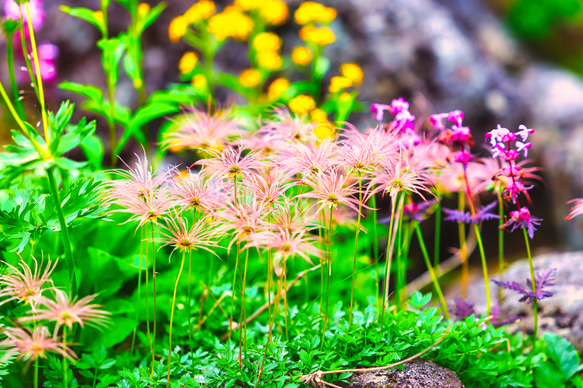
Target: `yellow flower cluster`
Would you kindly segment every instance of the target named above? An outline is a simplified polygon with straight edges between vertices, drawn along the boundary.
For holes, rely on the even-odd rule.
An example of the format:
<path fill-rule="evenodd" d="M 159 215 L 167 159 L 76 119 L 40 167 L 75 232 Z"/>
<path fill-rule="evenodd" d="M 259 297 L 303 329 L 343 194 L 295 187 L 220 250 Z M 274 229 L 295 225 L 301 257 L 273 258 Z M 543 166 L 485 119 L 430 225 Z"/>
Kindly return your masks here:
<path fill-rule="evenodd" d="M 254 87 L 258 85 L 261 81 L 262 77 L 260 72 L 256 69 L 255 68 L 251 68 L 245 70 L 240 73 L 239 79 L 242 85 L 246 87 Z"/>
<path fill-rule="evenodd" d="M 179 71 L 183 74 L 187 74 L 193 71 L 198 61 L 198 58 L 195 52 L 190 51 L 183 54 L 183 55 L 179 62 Z"/>
<path fill-rule="evenodd" d="M 290 82 L 285 78 L 278 78 L 272 82 L 268 88 L 267 93 L 269 100 L 273 101 L 278 99 L 289 87 L 290 86 Z"/>
<path fill-rule="evenodd" d="M 280 37 L 273 33 L 269 32 L 264 32 L 258 34 L 253 40 L 252 45 L 257 53 L 256 58 L 258 66 L 263 69 L 270 71 L 277 71 L 282 67 L 283 61 L 279 53 L 282 42 Z"/>
<path fill-rule="evenodd" d="M 234 6 L 244 11 L 248 11 L 257 10 L 266 23 L 272 25 L 281 25 L 287 20 L 289 13 L 286 3 L 282 0 L 235 0 Z"/>
<path fill-rule="evenodd" d="M 336 93 L 348 88 L 352 86 L 357 86 L 361 84 L 364 76 L 361 68 L 357 64 L 351 63 L 346 63 L 340 66 L 340 70 L 341 76 L 335 76 L 331 78 L 329 89 L 330 93 Z"/>
<path fill-rule="evenodd" d="M 146 3 L 140 3 L 138 6 L 138 12 L 139 16 L 144 17 L 147 15 L 150 10 L 150 5 Z"/>
<path fill-rule="evenodd" d="M 299 95 L 289 101 L 288 105 L 291 111 L 296 114 L 301 115 L 305 114 L 310 111 L 316 108 L 315 100 L 310 96 L 306 95 Z"/>
<path fill-rule="evenodd" d="M 317 44 L 321 46 L 326 46 L 336 41 L 336 37 L 332 30 L 328 26 L 321 27 L 317 27 L 313 25 L 309 25 L 304 27 L 300 30 L 299 35 L 301 39 L 307 42 L 312 42 Z"/>
<path fill-rule="evenodd" d="M 333 8 L 324 6 L 325 5 L 310 1 L 308 1 L 301 4 L 294 14 L 294 18 L 297 24 L 304 25 L 306 24 L 319 22 L 320 23 L 329 23 L 335 19 L 337 15 L 337 11 Z"/>
<path fill-rule="evenodd" d="M 208 31 L 215 36 L 217 40 L 222 41 L 228 38 L 232 38 L 239 41 L 244 41 L 248 39 L 253 29 L 253 22 L 251 18 L 241 12 L 240 8 L 232 7 L 226 7 L 224 11 L 211 17 L 208 26 Z"/>
<path fill-rule="evenodd" d="M 189 8 L 184 14 L 183 16 L 191 25 L 201 20 L 205 20 L 211 17 L 215 12 L 215 5 L 213 1 L 207 0 L 200 0 Z"/>
<path fill-rule="evenodd" d="M 309 64 L 312 59 L 312 53 L 309 48 L 302 46 L 300 46 L 293 49 L 291 55 L 292 61 L 298 65 L 303 66 Z"/>
<path fill-rule="evenodd" d="M 169 26 L 169 35 L 170 41 L 175 43 L 179 41 L 186 33 L 188 26 L 188 22 L 186 18 L 182 16 L 178 16 L 172 20 Z"/>

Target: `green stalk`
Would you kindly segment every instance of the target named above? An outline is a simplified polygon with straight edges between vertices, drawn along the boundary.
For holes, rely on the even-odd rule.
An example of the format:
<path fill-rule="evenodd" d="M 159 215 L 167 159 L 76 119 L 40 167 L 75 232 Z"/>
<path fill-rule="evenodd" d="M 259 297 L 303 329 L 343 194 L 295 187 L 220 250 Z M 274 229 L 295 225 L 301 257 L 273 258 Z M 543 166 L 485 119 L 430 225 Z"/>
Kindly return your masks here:
<path fill-rule="evenodd" d="M 95 371 L 92 387 L 93 388 L 95 388 L 96 384 L 96 383 L 98 372 L 99 369 L 97 368 L 96 367 Z"/>
<path fill-rule="evenodd" d="M 395 198 L 392 198 L 391 209 L 391 213 L 387 243 L 387 248 L 385 258 L 385 284 L 383 296 L 383 306 L 381 312 L 381 332 L 384 321 L 384 313 L 388 306 L 389 292 L 389 284 L 390 270 L 392 255 L 392 246 L 394 242 L 393 234 L 396 203 L 400 201 L 401 193 L 398 193 Z"/>
<path fill-rule="evenodd" d="M 373 194 L 370 199 L 372 210 L 372 220 L 373 226 L 372 230 L 373 248 L 373 258 L 372 262 L 374 266 L 375 281 L 376 299 L 380 307 L 380 300 L 379 296 L 380 290 L 379 272 L 377 266 L 379 258 L 378 245 L 377 219 L 376 199 L 376 195 Z"/>
<path fill-rule="evenodd" d="M 146 324 L 147 335 L 150 342 L 150 349 L 152 356 L 152 365 L 154 362 L 155 352 L 153 346 L 152 336 L 150 331 L 149 308 L 150 307 L 149 302 L 149 277 L 148 270 L 149 264 L 148 260 L 149 252 L 148 245 L 145 236 L 147 236 L 147 226 L 143 224 L 142 229 L 143 227 L 144 238 L 141 244 L 144 244 L 145 252 L 145 270 L 146 300 L 146 320 L 147 326 Z"/>
<path fill-rule="evenodd" d="M 154 221 L 150 221 L 151 227 L 152 249 L 152 262 L 153 270 L 152 268 L 153 291 L 153 319 L 152 342 L 152 365 L 151 374 L 153 375 L 154 370 L 155 358 L 155 353 L 157 321 L 157 308 L 156 303 L 157 299 L 156 281 L 156 255 L 155 244 L 154 237 L 155 239 Z"/>
<path fill-rule="evenodd" d="M 489 279 L 486 260 L 484 250 L 483 243 L 480 231 L 478 224 L 474 223 L 474 226 L 477 240 L 480 254 L 483 271 L 484 280 L 485 286 L 486 297 L 487 311 L 487 315 L 490 316 L 491 312 L 491 299 L 490 290 Z"/>
<path fill-rule="evenodd" d="M 142 268 L 143 244 L 142 242 L 145 238 L 144 233 L 144 229 L 140 228 L 141 239 L 140 248 L 139 262 L 138 271 L 138 301 L 137 306 L 141 305 L 141 286 Z M 139 307 L 136 310 L 136 327 L 133 332 L 132 338 L 131 349 L 130 354 L 133 354 L 135 344 L 135 340 L 137 331 L 137 327 L 139 324 Z"/>
<path fill-rule="evenodd" d="M 531 280 L 532 292 L 536 294 L 536 279 L 532 257 L 529 239 L 526 228 L 523 228 L 523 232 L 527 251 L 527 255 L 529 263 L 529 267 L 531 276 Z M 535 342 L 538 337 L 538 300 L 535 298 L 533 301 L 534 328 L 534 338 L 533 342 Z"/>
<path fill-rule="evenodd" d="M 57 214 L 62 237 L 64 250 L 68 268 L 70 285 L 69 286 L 70 295 L 72 299 L 76 296 L 77 292 L 76 286 L 77 282 L 76 278 L 74 257 L 73 257 L 68 227 L 65 219 L 58 192 L 58 189 L 54 172 L 55 167 L 52 167 L 46 170 L 46 171 L 52 196 Z"/>
<path fill-rule="evenodd" d="M 498 272 L 500 281 L 503 281 L 504 269 L 505 266 L 504 261 L 504 232 L 503 228 L 504 222 L 503 220 L 504 216 L 504 207 L 503 200 L 501 194 L 501 189 L 497 189 L 497 193 L 499 208 L 499 217 L 498 240 L 498 247 L 499 265 Z M 502 305 L 503 297 L 503 287 L 498 287 L 498 293 L 499 305 Z"/>
<path fill-rule="evenodd" d="M 406 299 L 402 294 L 405 287 L 406 281 L 403 272 L 403 255 L 404 251 L 403 246 L 403 206 L 401 206 L 398 215 L 398 225 L 396 233 L 397 234 L 396 241 L 397 250 L 396 263 L 396 307 L 398 308 L 402 306 Z M 405 198 L 403 195 L 403 202 Z"/>
<path fill-rule="evenodd" d="M 171 369 L 172 337 L 173 320 L 176 298 L 177 290 L 185 262 L 185 258 L 186 250 L 183 251 L 180 269 L 176 280 L 173 295 L 171 313 L 170 321 L 169 334 L 168 362 L 167 388 L 171 387 L 170 386 L 170 373 Z"/>
<path fill-rule="evenodd" d="M 237 274 L 238 269 L 239 265 L 240 245 L 239 241 L 238 243 L 237 241 L 237 251 L 236 258 L 235 269 L 233 277 L 232 289 L 231 304 L 231 314 L 229 326 L 229 338 L 232 339 L 232 328 L 234 312 L 234 308 L 235 290 Z"/>
<path fill-rule="evenodd" d="M 19 116 L 21 120 L 25 120 L 25 116 L 21 101 L 15 76 L 14 67 L 14 59 L 13 38 L 13 34 L 8 35 L 10 36 L 6 36 L 6 54 L 8 70 L 11 86 L 13 92 L 14 98 L 14 103 Z"/>
<path fill-rule="evenodd" d="M 351 297 L 349 311 L 349 327 L 352 323 L 354 303 L 354 292 L 356 273 L 356 266 L 358 247 L 358 241 L 361 224 L 362 199 L 362 182 L 360 179 L 361 175 L 359 170 L 358 174 L 359 178 L 359 205 L 358 212 L 357 225 L 355 235 L 354 253 L 353 264 L 352 284 L 351 289 Z"/>
<path fill-rule="evenodd" d="M 20 8 L 19 24 L 19 28 L 21 41 L 21 46 L 24 54 L 23 56 L 25 61 L 25 65 L 28 73 L 31 80 L 32 85 L 36 95 L 37 95 L 37 98 L 41 98 L 39 96 L 37 84 L 29 57 L 28 56 L 28 47 L 27 45 L 24 31 L 25 31 L 24 27 L 22 9 Z"/>
<path fill-rule="evenodd" d="M 67 361 L 65 356 L 63 356 L 63 376 L 64 388 L 68 388 L 68 384 L 67 367 Z M 63 345 L 65 345 L 66 347 L 67 341 L 67 327 L 63 325 Z"/>
<path fill-rule="evenodd" d="M 38 380 L 39 362 L 38 357 L 35 361 L 33 381 L 33 384 L 34 388 L 38 388 Z"/>
<path fill-rule="evenodd" d="M 245 303 L 245 299 L 246 285 L 247 271 L 249 255 L 249 249 L 247 249 L 246 254 L 244 268 L 243 272 L 242 293 L 242 300 L 241 304 L 242 308 L 241 316 L 242 314 L 242 319 L 239 325 L 240 333 L 241 337 L 241 328 L 243 325 L 244 333 L 243 345 L 246 353 L 247 347 L 246 348 L 247 330 L 246 318 Z"/>
<path fill-rule="evenodd" d="M 440 199 L 439 197 L 438 200 L 435 215 L 436 218 L 435 223 L 434 246 L 434 260 L 433 267 L 436 273 L 436 276 L 439 277 L 440 252 L 440 239 L 441 231 L 442 211 Z"/>
<path fill-rule="evenodd" d="M 437 277 L 435 272 L 431 264 L 430 260 L 424 241 L 419 223 L 415 223 L 415 229 L 416 233 L 422 252 L 423 257 L 427 266 L 429 273 L 434 284 L 434 286 L 441 304 L 445 319 L 449 321 L 450 318 L 446 302 Z"/>

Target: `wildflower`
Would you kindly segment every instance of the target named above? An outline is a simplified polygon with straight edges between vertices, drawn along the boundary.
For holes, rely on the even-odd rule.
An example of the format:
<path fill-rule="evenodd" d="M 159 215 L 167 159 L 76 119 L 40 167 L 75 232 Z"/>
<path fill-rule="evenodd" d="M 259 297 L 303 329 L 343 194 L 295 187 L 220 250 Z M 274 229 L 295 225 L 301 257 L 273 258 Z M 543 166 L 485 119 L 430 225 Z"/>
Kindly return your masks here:
<path fill-rule="evenodd" d="M 566 218 L 565 219 L 569 220 L 581 214 L 583 214 L 583 198 L 578 198 L 569 201 L 566 203 L 572 203 L 574 204 L 570 212 Z"/>
<path fill-rule="evenodd" d="M 490 212 L 496 205 L 498 203 L 495 201 L 491 203 L 476 210 L 475 216 L 468 212 L 443 208 L 443 211 L 448 215 L 443 219 L 446 221 L 452 221 L 460 223 L 467 223 L 465 224 L 474 223 L 476 224 L 481 222 L 500 218 L 499 216 Z"/>
<path fill-rule="evenodd" d="M 275 51 L 268 50 L 266 51 L 260 51 L 257 55 L 257 63 L 260 68 L 270 71 L 276 71 L 280 69 L 283 65 L 283 61 L 280 55 Z"/>
<path fill-rule="evenodd" d="M 57 264 L 56 260 L 53 264 L 49 259 L 42 274 L 35 258 L 33 258 L 35 264 L 34 273 L 30 268 L 27 263 L 22 260 L 18 263 L 22 271 L 12 265 L 5 263 L 12 273 L 6 274 L 0 276 L 0 283 L 3 287 L 0 291 L 0 298 L 8 298 L 0 302 L 1 305 L 13 300 L 22 301 L 26 304 L 36 305 L 42 297 L 42 293 L 48 288 L 43 288 L 46 282 L 51 283 L 51 275 Z"/>
<path fill-rule="evenodd" d="M 308 175 L 303 178 L 303 182 L 312 188 L 311 192 L 305 193 L 297 196 L 300 197 L 313 198 L 317 200 L 319 204 L 318 213 L 326 207 L 335 209 L 340 204 L 358 212 L 359 207 L 368 207 L 354 196 L 358 193 L 357 182 L 349 183 L 350 179 L 348 176 L 340 174 L 337 168 L 332 168 L 327 172 L 323 172 Z"/>
<path fill-rule="evenodd" d="M 403 211 L 404 219 L 408 219 L 413 220 L 420 222 L 424 221 L 430 214 L 430 209 L 437 201 L 436 199 L 431 201 L 421 202 L 414 202 L 407 204 L 403 207 Z"/>
<path fill-rule="evenodd" d="M 260 128 L 256 135 L 265 137 L 281 149 L 288 149 L 288 142 L 304 142 L 310 140 L 314 140 L 313 131 L 316 125 L 305 120 L 305 117 L 296 116 L 292 116 L 288 110 L 284 108 L 275 108 L 274 119 L 268 120 L 263 127 Z M 301 97 L 308 97 L 309 100 L 302 99 L 296 100 L 295 105 L 299 106 L 305 102 L 309 105 L 316 106 L 312 98 L 307 96 L 298 96 Z"/>
<path fill-rule="evenodd" d="M 310 110 L 310 115 L 311 119 L 315 122 L 328 123 L 327 114 L 324 110 L 317 108 L 311 111 Z"/>
<path fill-rule="evenodd" d="M 380 104 L 376 103 L 371 105 L 371 112 L 374 118 L 378 121 L 382 121 L 384 116 L 384 112 L 385 110 L 389 110 L 389 106 L 385 104 Z"/>
<path fill-rule="evenodd" d="M 296 64 L 301 66 L 305 66 L 309 64 L 312 59 L 312 53 L 310 49 L 304 46 L 298 46 L 293 49 L 291 55 L 292 61 Z"/>
<path fill-rule="evenodd" d="M 305 230 L 309 231 L 318 228 L 319 226 L 313 224 L 316 214 L 315 212 L 311 211 L 311 208 L 302 208 L 300 203 L 289 201 L 274 209 L 270 214 L 268 221 L 268 230 L 274 230 L 279 228 L 287 231 L 292 234 L 295 234 Z"/>
<path fill-rule="evenodd" d="M 535 226 L 539 226 L 542 219 L 532 216 L 531 215 L 529 209 L 526 207 L 520 207 L 519 210 L 513 211 L 510 214 L 510 218 L 502 227 L 503 230 L 511 226 L 513 228 L 509 231 L 512 232 L 516 229 L 519 228 L 527 229 L 528 236 L 532 239 L 534 234 L 536 230 Z"/>
<path fill-rule="evenodd" d="M 50 43 L 45 43 L 39 44 L 38 48 L 39 68 L 42 80 L 49 83 L 55 80 L 57 75 L 56 68 L 56 61 L 59 55 L 59 51 L 58 47 Z M 36 75 L 36 66 L 33 70 Z"/>
<path fill-rule="evenodd" d="M 340 154 L 344 162 L 349 166 L 362 172 L 369 172 L 376 167 L 380 165 L 382 161 L 389 160 L 395 156 L 398 144 L 395 140 L 395 135 L 380 129 L 370 129 L 364 133 L 355 127 L 348 124 L 342 134 L 343 140 L 341 141 Z"/>
<path fill-rule="evenodd" d="M 329 7 L 325 7 L 324 5 L 314 2 L 310 1 L 302 2 L 299 7 L 294 14 L 294 18 L 297 24 L 303 25 L 316 22 L 329 23 L 335 19 L 337 15 L 337 11 L 333 8 Z"/>
<path fill-rule="evenodd" d="M 193 107 L 187 112 L 175 119 L 177 126 L 177 130 L 171 132 L 166 135 L 162 142 L 163 147 L 184 147 L 207 150 L 210 149 L 221 149 L 225 147 L 229 138 L 236 136 L 240 136 L 241 132 L 239 128 L 240 123 L 229 111 L 219 110 L 211 115 L 203 111 Z"/>
<path fill-rule="evenodd" d="M 193 173 L 189 171 L 186 176 L 181 176 L 175 175 L 170 190 L 170 194 L 176 201 L 178 206 L 182 207 L 184 210 L 189 209 L 193 209 L 198 212 L 213 213 L 223 206 L 227 202 L 226 187 L 221 180 L 214 180 L 209 178 L 204 170 L 199 173 Z"/>
<path fill-rule="evenodd" d="M 193 71 L 198 61 L 198 58 L 195 52 L 190 51 L 185 53 L 184 53 L 180 60 L 179 65 L 179 69 L 182 74 L 187 74 Z"/>
<path fill-rule="evenodd" d="M 268 88 L 267 94 L 270 100 L 275 100 L 279 98 L 289 87 L 290 83 L 287 79 L 283 78 L 278 78 L 272 82 Z"/>
<path fill-rule="evenodd" d="M 260 2 L 259 8 L 260 14 L 267 23 L 271 25 L 282 25 L 287 20 L 289 12 L 287 5 L 284 1 L 280 0 L 264 0 Z"/>
<path fill-rule="evenodd" d="M 177 215 L 170 217 L 164 217 L 164 222 L 161 226 L 161 232 L 162 236 L 161 240 L 162 246 L 171 245 L 175 250 L 184 251 L 188 249 L 193 250 L 204 250 L 216 255 L 213 249 L 217 247 L 220 240 L 224 233 L 224 228 L 219 227 L 218 222 L 213 222 L 211 218 L 207 217 L 202 218 L 189 227 L 187 219 Z"/>
<path fill-rule="evenodd" d="M 288 104 L 291 111 L 297 114 L 302 115 L 316 108 L 315 100 L 310 96 L 306 95 L 299 95 L 292 99 Z"/>
<path fill-rule="evenodd" d="M 271 32 L 264 32 L 257 34 L 253 40 L 252 44 L 253 48 L 257 51 L 277 51 L 280 49 L 282 42 L 281 38 L 277 35 Z"/>
<path fill-rule="evenodd" d="M 264 246 L 273 251 L 274 270 L 277 276 L 281 277 L 285 263 L 289 258 L 300 257 L 313 266 L 310 256 L 320 256 L 320 251 L 314 245 L 318 242 L 318 238 L 304 231 L 293 233 L 286 229 L 278 227 L 275 233 L 270 231 L 260 233 L 255 236 L 253 240 L 248 243 L 246 247 L 257 246 L 255 247 Z"/>
<path fill-rule="evenodd" d="M 330 82 L 329 91 L 332 93 L 336 93 L 349 87 L 352 86 L 352 81 L 349 79 L 345 77 L 341 76 L 336 76 L 332 77 Z"/>
<path fill-rule="evenodd" d="M 150 5 L 146 3 L 139 3 L 138 6 L 138 12 L 139 16 L 144 17 L 147 15 L 150 10 Z"/>
<path fill-rule="evenodd" d="M 335 133 L 334 126 L 331 124 L 327 122 L 323 123 L 321 123 L 314 129 L 314 133 L 317 138 L 322 141 L 333 137 Z"/>
<path fill-rule="evenodd" d="M 209 19 L 208 27 L 208 31 L 215 36 L 218 41 L 222 41 L 228 38 L 232 38 L 239 41 L 245 41 L 251 34 L 253 27 L 253 23 L 252 19 L 240 12 L 234 8 L 229 8 L 220 13 L 213 16 Z"/>
<path fill-rule="evenodd" d="M 169 26 L 169 38 L 171 42 L 176 43 L 186 34 L 188 26 L 188 20 L 181 16 L 173 18 Z"/>
<path fill-rule="evenodd" d="M 554 281 L 556 273 L 556 269 L 550 269 L 546 271 L 536 274 L 535 279 L 535 287 L 536 291 L 532 292 L 532 282 L 530 278 L 526 280 L 527 287 L 526 289 L 518 283 L 513 281 L 514 282 L 501 281 L 493 280 L 497 285 L 509 290 L 515 291 L 522 295 L 520 302 L 525 302 L 530 303 L 536 300 L 540 300 L 554 296 L 552 292 L 542 289 L 545 287 L 549 287 L 555 285 Z"/>
<path fill-rule="evenodd" d="M 27 6 L 22 2 L 18 1 L 18 3 L 14 0 L 5 0 L 4 3 L 5 16 L 10 19 L 18 21 L 22 12 L 23 21 L 25 28 L 25 35 L 28 34 L 27 26 L 29 22 L 27 10 Z M 30 0 L 27 1 L 30 12 L 30 22 L 35 32 L 41 29 L 44 23 L 46 16 L 44 9 L 42 0 Z"/>
<path fill-rule="evenodd" d="M 46 358 L 46 352 L 54 352 L 70 360 L 76 359 L 77 357 L 74 352 L 63 343 L 57 341 L 57 339 L 49 336 L 49 332 L 47 328 L 42 326 L 37 326 L 34 330 L 19 328 L 7 328 L 3 329 L 3 333 L 8 337 L 4 340 L 0 342 L 0 347 L 7 347 L 7 353 L 11 355 L 17 354 L 17 360 L 24 360 L 28 365 L 39 358 Z"/>
<path fill-rule="evenodd" d="M 279 200 L 284 197 L 285 193 L 288 189 L 296 184 L 295 182 L 289 182 L 291 174 L 286 172 L 281 172 L 277 169 L 271 169 L 265 174 L 252 174 L 244 177 L 243 184 L 246 188 L 261 204 L 266 206 L 275 204 Z"/>
<path fill-rule="evenodd" d="M 333 31 L 328 27 L 317 27 L 310 25 L 302 28 L 299 33 L 300 38 L 304 41 L 308 42 L 312 42 L 317 44 L 321 46 L 326 46 L 331 44 L 336 41 L 336 37 Z"/>
<path fill-rule="evenodd" d="M 55 289 L 55 301 L 43 297 L 40 303 L 47 308 L 38 310 L 35 315 L 19 318 L 19 322 L 48 320 L 56 322 L 54 336 L 56 337 L 60 327 L 65 325 L 71 330 L 74 323 L 78 323 L 82 328 L 86 324 L 101 327 L 105 326 L 108 321 L 109 312 L 99 309 L 99 305 L 91 303 L 97 295 L 93 295 L 87 296 L 77 301 L 71 301 L 66 293 L 58 289 Z"/>
<path fill-rule="evenodd" d="M 526 142 L 529 134 L 534 133 L 534 130 L 530 129 L 523 125 L 519 126 L 519 132 L 515 133 L 511 132 L 509 129 L 502 127 L 498 124 L 497 128 L 491 131 L 486 134 L 486 141 L 490 140 L 490 145 L 493 152 L 493 157 L 500 157 L 505 160 L 510 161 L 515 161 L 521 152 L 524 151 L 524 156 L 527 157 L 528 150 L 533 144 Z M 515 149 L 510 148 L 512 142 L 515 142 Z M 520 136 L 521 140 L 517 140 L 517 135 Z"/>
<path fill-rule="evenodd" d="M 255 68 L 251 68 L 245 70 L 240 73 L 239 79 L 242 85 L 249 88 L 257 86 L 261 81 L 262 77 L 260 72 L 256 69 Z"/>
<path fill-rule="evenodd" d="M 345 63 L 340 66 L 340 72 L 343 76 L 352 81 L 353 84 L 358 85 L 362 83 L 364 75 L 361 67 L 354 63 Z"/>
<path fill-rule="evenodd" d="M 239 178 L 246 174 L 248 174 L 267 166 L 267 163 L 261 160 L 261 156 L 258 152 L 250 151 L 247 155 L 243 156 L 243 149 L 239 147 L 238 149 L 227 147 L 221 152 L 213 151 L 212 153 L 215 157 L 208 159 L 202 159 L 195 163 L 199 165 L 206 166 L 208 172 L 220 176 L 225 176 L 231 179 Z"/>
<path fill-rule="evenodd" d="M 455 299 L 454 313 L 458 319 L 464 319 L 476 314 L 474 308 L 474 304 L 472 301 L 463 299 L 459 297 Z"/>
<path fill-rule="evenodd" d="M 187 20 L 189 24 L 193 24 L 206 19 L 210 18 L 215 12 L 215 5 L 213 1 L 205 0 L 201 0 L 194 4 L 184 13 L 183 17 Z"/>
<path fill-rule="evenodd" d="M 405 162 L 401 161 L 396 163 L 389 161 L 385 161 L 380 167 L 375 176 L 369 183 L 369 187 L 375 187 L 369 195 L 372 195 L 377 192 L 389 193 L 390 197 L 395 199 L 398 193 L 403 192 L 412 193 L 416 193 L 424 199 L 423 192 L 433 194 L 428 187 L 430 184 L 427 174 L 422 171 L 414 169 Z"/>
<path fill-rule="evenodd" d="M 237 242 L 252 241 L 257 233 L 266 230 L 266 224 L 265 220 L 269 212 L 263 203 L 259 203 L 254 198 L 238 201 L 237 203 L 229 202 L 224 210 L 217 215 L 226 221 L 228 226 L 233 229 L 231 241 L 228 246 L 229 250 L 233 243 Z"/>
<path fill-rule="evenodd" d="M 200 90 L 207 90 L 208 88 L 208 81 L 205 75 L 203 74 L 197 74 L 192 78 L 191 82 L 192 86 Z"/>
<path fill-rule="evenodd" d="M 328 142 L 324 142 L 319 145 L 314 143 L 302 144 L 295 144 L 291 145 L 289 151 L 282 156 L 283 164 L 281 162 L 283 170 L 295 175 L 298 174 L 304 176 L 316 174 L 327 171 L 339 164 L 338 155 L 338 149 L 335 143 Z"/>

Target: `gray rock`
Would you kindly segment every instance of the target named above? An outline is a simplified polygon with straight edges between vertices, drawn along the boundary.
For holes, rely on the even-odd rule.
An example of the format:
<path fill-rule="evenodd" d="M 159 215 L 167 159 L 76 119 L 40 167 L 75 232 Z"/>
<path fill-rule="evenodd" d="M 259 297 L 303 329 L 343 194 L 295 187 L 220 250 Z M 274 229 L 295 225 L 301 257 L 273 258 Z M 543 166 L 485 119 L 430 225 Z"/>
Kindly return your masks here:
<path fill-rule="evenodd" d="M 554 295 L 550 298 L 539 301 L 539 335 L 545 332 L 553 332 L 570 341 L 578 351 L 583 352 L 583 317 L 581 313 L 583 309 L 583 251 L 562 253 L 551 253 L 538 256 L 533 259 L 535 274 L 552 268 L 556 268 L 556 285 L 548 288 Z M 533 333 L 534 320 L 532 310 L 532 305 L 519 301 L 520 295 L 514 291 L 504 290 L 504 298 L 501 307 L 501 312 L 504 318 L 515 317 L 520 317 L 520 320 L 506 327 L 509 332 L 521 331 L 529 334 Z M 516 262 L 508 267 L 504 274 L 504 281 L 515 281 L 522 285 L 526 286 L 526 279 L 530 279 L 530 272 L 528 260 L 524 259 Z M 476 312 L 485 314 L 484 289 L 483 283 L 476 281 L 468 291 L 468 299 L 476 303 Z M 494 284 L 491 291 L 493 304 L 497 301 L 497 288 Z"/>
<path fill-rule="evenodd" d="M 417 360 L 404 364 L 404 369 L 397 369 L 395 368 L 382 371 L 357 374 L 353 375 L 350 379 L 350 384 L 342 383 L 334 383 L 337 385 L 344 387 L 391 388 L 453 388 L 464 387 L 455 372 L 426 360 Z"/>

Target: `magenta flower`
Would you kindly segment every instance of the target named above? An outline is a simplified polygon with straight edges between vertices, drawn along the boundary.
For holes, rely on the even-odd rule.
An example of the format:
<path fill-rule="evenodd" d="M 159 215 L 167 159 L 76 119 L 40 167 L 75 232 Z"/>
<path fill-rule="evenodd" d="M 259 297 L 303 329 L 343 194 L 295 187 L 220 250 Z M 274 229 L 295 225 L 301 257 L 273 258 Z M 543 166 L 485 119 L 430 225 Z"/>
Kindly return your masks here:
<path fill-rule="evenodd" d="M 532 240 L 534 233 L 536 230 L 535 226 L 540 225 L 542 219 L 535 217 L 531 216 L 529 209 L 526 207 L 522 207 L 518 210 L 510 212 L 510 218 L 501 228 L 505 229 L 512 226 L 511 232 L 518 228 L 526 228 L 528 235 Z"/>
<path fill-rule="evenodd" d="M 570 213 L 568 215 L 565 219 L 569 220 L 579 215 L 583 214 L 583 198 L 579 198 L 568 201 L 567 203 L 572 203 L 574 204 L 571 209 Z"/>
<path fill-rule="evenodd" d="M 43 5 L 42 0 L 29 0 L 28 5 L 30 12 L 30 22 L 35 32 L 41 29 L 44 23 L 46 17 Z M 23 20 L 25 27 L 26 36 L 28 36 L 28 32 L 26 28 L 29 22 L 26 7 L 24 4 L 20 6 L 13 0 L 5 0 L 4 2 L 5 14 L 7 18 L 14 20 L 19 20 L 22 11 Z"/>
<path fill-rule="evenodd" d="M 383 120 L 384 112 L 385 110 L 389 110 L 391 106 L 384 104 L 380 104 L 376 103 L 371 105 L 371 113 L 373 116 L 377 121 L 381 121 Z"/>
<path fill-rule="evenodd" d="M 39 67 L 42 80 L 49 83 L 53 82 L 56 78 L 57 74 L 56 69 L 56 61 L 59 55 L 59 51 L 58 47 L 50 43 L 43 43 L 38 46 Z M 33 67 L 34 71 L 36 75 L 36 69 L 37 68 Z"/>
<path fill-rule="evenodd" d="M 497 128 L 491 131 L 486 134 L 486 141 L 490 141 L 490 145 L 493 153 L 493 157 L 500 157 L 505 160 L 510 161 L 515 161 L 521 152 L 524 151 L 524 156 L 527 157 L 528 150 L 533 144 L 526 142 L 529 134 L 534 133 L 534 129 L 529 129 L 523 125 L 519 126 L 520 131 L 516 133 L 511 132 L 508 128 L 501 127 L 499 123 Z M 511 143 L 515 142 L 515 149 L 511 149 Z M 517 135 L 520 135 L 522 141 L 517 141 Z"/>

